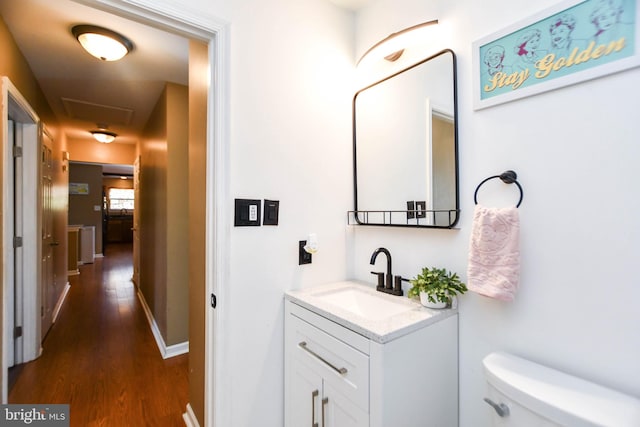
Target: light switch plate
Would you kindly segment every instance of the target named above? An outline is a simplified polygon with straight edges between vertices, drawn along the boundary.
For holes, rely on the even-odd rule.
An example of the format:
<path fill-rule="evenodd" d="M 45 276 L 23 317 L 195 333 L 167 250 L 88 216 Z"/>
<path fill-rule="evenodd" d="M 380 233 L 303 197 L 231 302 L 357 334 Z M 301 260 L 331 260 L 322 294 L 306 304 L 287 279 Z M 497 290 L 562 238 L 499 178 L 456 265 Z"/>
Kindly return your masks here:
<path fill-rule="evenodd" d="M 415 202 L 413 201 L 408 201 L 406 202 L 407 206 L 407 219 L 411 219 L 415 218 Z"/>
<path fill-rule="evenodd" d="M 258 199 L 235 199 L 234 226 L 260 226 L 261 220 L 261 205 L 262 201 Z"/>
<path fill-rule="evenodd" d="M 426 218 L 426 201 L 417 201 L 415 202 L 416 206 L 416 218 Z"/>
<path fill-rule="evenodd" d="M 274 200 L 270 200 L 264 199 L 264 206 L 263 225 L 278 225 L 279 215 L 279 201 Z"/>

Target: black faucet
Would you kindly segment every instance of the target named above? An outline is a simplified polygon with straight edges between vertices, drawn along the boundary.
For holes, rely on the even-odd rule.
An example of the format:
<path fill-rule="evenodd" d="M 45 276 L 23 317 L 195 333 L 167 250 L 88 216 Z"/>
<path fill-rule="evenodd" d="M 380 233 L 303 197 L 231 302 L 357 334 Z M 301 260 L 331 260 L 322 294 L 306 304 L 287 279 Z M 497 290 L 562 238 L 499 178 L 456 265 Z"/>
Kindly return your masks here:
<path fill-rule="evenodd" d="M 400 296 L 404 294 L 401 287 L 401 280 L 396 280 L 394 286 L 394 281 L 392 271 L 392 260 L 390 252 L 385 248 L 380 247 L 374 251 L 371 257 L 370 264 L 374 266 L 377 256 L 381 253 L 385 253 L 387 260 L 387 270 L 386 274 L 377 272 L 370 272 L 378 277 L 378 283 L 376 289 L 382 292 Z"/>

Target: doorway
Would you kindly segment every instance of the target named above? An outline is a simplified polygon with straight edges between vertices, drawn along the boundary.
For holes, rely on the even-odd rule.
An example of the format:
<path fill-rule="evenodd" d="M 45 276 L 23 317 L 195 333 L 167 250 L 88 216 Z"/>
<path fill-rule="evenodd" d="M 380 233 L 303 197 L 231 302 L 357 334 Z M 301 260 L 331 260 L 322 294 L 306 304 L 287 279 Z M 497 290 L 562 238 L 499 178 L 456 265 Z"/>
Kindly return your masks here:
<path fill-rule="evenodd" d="M 3 77 L 0 85 L 3 98 L 9 102 L 3 106 L 0 128 L 7 127 L 2 139 L 2 208 L 4 213 L 2 223 L 3 270 L 2 301 L 3 320 L 2 339 L 3 352 L 2 365 L 2 399 L 6 403 L 8 384 L 8 367 L 35 359 L 40 353 L 41 329 L 40 308 L 42 302 L 40 288 L 41 273 L 39 268 L 33 268 L 33 263 L 41 259 L 42 249 L 39 241 L 41 233 L 39 212 L 40 208 L 38 172 L 40 122 L 36 114 L 8 78 Z"/>
<path fill-rule="evenodd" d="M 138 1 L 135 5 L 121 0 L 76 0 L 85 5 L 166 30 L 179 33 L 206 44 L 208 58 L 204 67 L 205 79 L 206 128 L 202 135 L 203 141 L 200 157 L 204 163 L 206 186 L 205 196 L 201 201 L 204 213 L 200 230 L 204 242 L 202 252 L 206 262 L 201 265 L 203 280 L 190 290 L 190 301 L 197 301 L 201 307 L 199 321 L 203 339 L 203 367 L 197 367 L 200 377 L 204 379 L 203 401 L 208 403 L 202 406 L 204 425 L 226 425 L 224 397 L 214 392 L 214 382 L 229 377 L 215 361 L 220 359 L 225 340 L 223 335 L 224 309 L 221 305 L 214 311 L 208 307 L 209 296 L 215 292 L 219 300 L 223 300 L 224 289 L 219 285 L 227 275 L 223 257 L 228 251 L 229 242 L 225 232 L 230 218 L 224 212 L 228 181 L 228 113 L 228 29 L 226 23 L 205 16 L 179 10 L 147 0 Z M 214 338 L 218 345 L 214 346 Z"/>

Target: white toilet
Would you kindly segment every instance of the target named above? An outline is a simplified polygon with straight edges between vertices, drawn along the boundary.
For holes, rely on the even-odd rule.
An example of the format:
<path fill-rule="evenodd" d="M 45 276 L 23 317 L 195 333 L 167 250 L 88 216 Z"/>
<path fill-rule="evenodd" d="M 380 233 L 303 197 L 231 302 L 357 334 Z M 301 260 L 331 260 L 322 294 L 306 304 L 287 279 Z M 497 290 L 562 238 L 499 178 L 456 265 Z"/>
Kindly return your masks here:
<path fill-rule="evenodd" d="M 536 427 L 564 426 L 569 427 L 595 426 L 608 427 L 640 427 L 640 399 L 635 398 L 590 382 L 506 353 L 491 353 L 483 359 L 486 378 L 489 384 L 488 393 L 485 399 L 493 416 L 493 426 Z"/>

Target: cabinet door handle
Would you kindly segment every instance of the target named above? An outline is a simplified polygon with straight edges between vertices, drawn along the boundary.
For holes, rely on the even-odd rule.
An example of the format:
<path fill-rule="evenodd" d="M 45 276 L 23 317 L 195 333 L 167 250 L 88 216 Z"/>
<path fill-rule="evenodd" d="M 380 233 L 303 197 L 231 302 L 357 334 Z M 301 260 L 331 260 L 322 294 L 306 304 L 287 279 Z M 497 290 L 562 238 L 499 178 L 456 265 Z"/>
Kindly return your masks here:
<path fill-rule="evenodd" d="M 322 399 L 322 427 L 325 427 L 325 407 L 328 403 L 329 400 L 328 397 L 326 397 Z"/>
<path fill-rule="evenodd" d="M 306 351 L 319 360 L 325 364 L 336 372 L 341 375 L 345 375 L 348 371 L 346 368 L 342 367 L 343 368 L 338 368 L 313 351 L 311 350 L 307 347 L 307 343 L 303 341 L 298 344 L 300 348 L 301 348 Z"/>
<path fill-rule="evenodd" d="M 319 394 L 319 392 L 318 390 L 314 390 L 312 393 L 312 427 L 318 427 L 318 423 L 315 420 L 315 412 L 316 414 L 315 405 L 316 398 Z"/>

